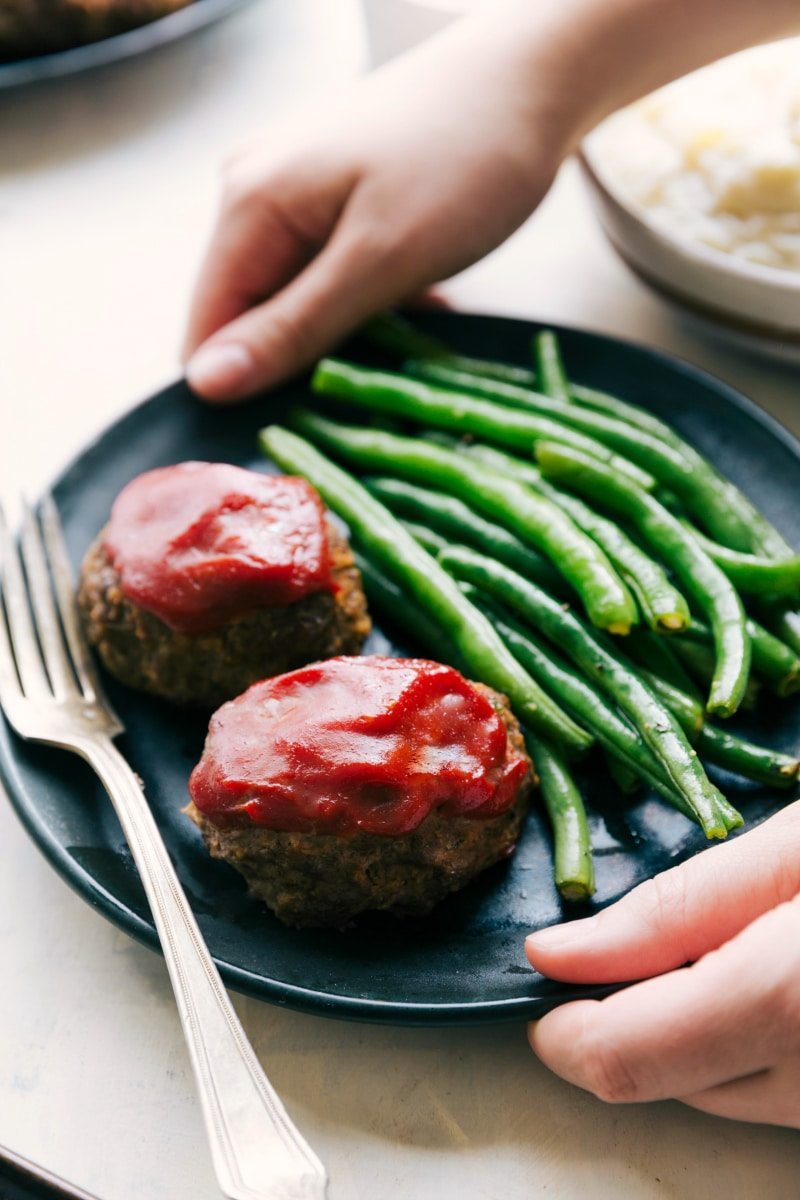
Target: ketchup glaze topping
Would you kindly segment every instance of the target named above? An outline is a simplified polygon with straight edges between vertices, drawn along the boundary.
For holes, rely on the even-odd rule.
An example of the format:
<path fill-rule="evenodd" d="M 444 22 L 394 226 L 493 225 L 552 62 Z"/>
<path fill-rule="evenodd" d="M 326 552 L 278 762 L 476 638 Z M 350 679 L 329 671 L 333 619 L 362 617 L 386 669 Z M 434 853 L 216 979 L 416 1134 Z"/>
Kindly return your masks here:
<path fill-rule="evenodd" d="M 146 472 L 129 483 L 115 500 L 103 544 L 119 574 L 123 595 L 179 633 L 207 632 L 255 607 L 285 605 L 319 590 L 334 590 L 324 506 L 316 491 L 302 478 L 265 475 L 222 463 L 187 462 Z"/>
<path fill-rule="evenodd" d="M 203 756 L 190 777 L 189 792 L 196 807 L 218 825 L 246 820 L 274 830 L 345 834 L 359 831 L 387 835 L 405 834 L 417 827 L 434 808 L 449 816 L 492 817 L 510 809 L 530 766 L 525 755 L 510 743 L 502 717 L 487 697 L 452 668 L 426 660 L 367 656 L 333 658 L 255 684 L 212 716 Z"/>

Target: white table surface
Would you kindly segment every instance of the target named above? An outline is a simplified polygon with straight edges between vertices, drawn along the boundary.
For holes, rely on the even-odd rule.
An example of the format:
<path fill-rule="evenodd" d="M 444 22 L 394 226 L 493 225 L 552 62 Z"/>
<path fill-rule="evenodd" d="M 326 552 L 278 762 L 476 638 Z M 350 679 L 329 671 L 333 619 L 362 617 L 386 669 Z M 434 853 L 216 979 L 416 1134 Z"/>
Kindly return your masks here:
<path fill-rule="evenodd" d="M 221 27 L 139 62 L 0 98 L 0 474 L 4 488 L 41 485 L 95 429 L 176 374 L 176 349 L 195 267 L 215 208 L 218 164 L 226 151 L 289 106 L 347 85 L 363 61 L 361 31 L 351 0 L 262 0 Z M 236 1007 L 264 1065 L 298 1123 L 331 1170 L 333 1200 L 456 1199 L 659 1200 L 794 1200 L 800 1193 L 800 1135 L 703 1117 L 676 1104 L 610 1108 L 550 1076 L 530 1055 L 520 1026 L 450 1031 L 394 1029 L 345 1024 L 282 1011 L 239 996 Z M 48 867 L 5 804 L 0 806 L 0 1140 L 109 1200 L 209 1200 L 217 1195 L 184 1046 L 162 961 L 96 916 Z M 464 307 L 535 316 L 613 332 L 671 349 L 735 382 L 800 432 L 796 373 L 714 348 L 695 337 L 617 263 L 598 232 L 573 169 L 566 169 L 541 212 L 509 245 L 450 286 L 453 298 Z"/>

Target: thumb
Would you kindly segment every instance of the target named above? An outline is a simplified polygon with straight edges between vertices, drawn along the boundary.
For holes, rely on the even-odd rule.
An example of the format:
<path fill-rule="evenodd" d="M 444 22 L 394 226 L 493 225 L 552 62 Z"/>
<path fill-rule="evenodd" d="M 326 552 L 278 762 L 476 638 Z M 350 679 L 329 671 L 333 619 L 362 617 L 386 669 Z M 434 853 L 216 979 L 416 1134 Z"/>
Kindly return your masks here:
<path fill-rule="evenodd" d="M 532 967 L 551 978 L 580 983 L 620 982 L 648 977 L 699 959 L 703 954 L 722 945 L 766 911 L 794 897 L 800 890 L 800 803 L 794 804 L 767 822 L 730 843 L 713 848 L 643 884 L 609 908 L 590 918 L 546 929 L 528 936 L 525 950 Z"/>
<path fill-rule="evenodd" d="M 336 343 L 362 323 L 370 315 L 415 288 L 419 282 L 408 263 L 403 262 L 397 243 L 367 234 L 358 235 L 343 214 L 343 227 L 301 273 L 274 297 L 236 318 L 206 341 L 189 360 L 186 370 L 188 384 L 198 393 L 211 401 L 235 401 L 270 387 L 310 366 Z"/>

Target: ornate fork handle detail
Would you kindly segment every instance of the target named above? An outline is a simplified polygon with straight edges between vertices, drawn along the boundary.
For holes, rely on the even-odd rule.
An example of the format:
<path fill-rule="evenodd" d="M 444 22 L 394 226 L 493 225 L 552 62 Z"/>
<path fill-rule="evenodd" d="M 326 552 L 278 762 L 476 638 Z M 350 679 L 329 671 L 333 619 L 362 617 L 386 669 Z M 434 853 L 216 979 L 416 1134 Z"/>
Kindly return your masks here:
<path fill-rule="evenodd" d="M 140 875 L 160 937 L 196 1079 L 216 1173 L 224 1193 L 234 1200 L 321 1200 L 327 1183 L 323 1166 L 295 1128 L 256 1059 L 222 983 L 169 858 L 138 779 L 110 739 L 102 736 L 73 741 L 76 749 L 89 761 L 107 788 Z"/>

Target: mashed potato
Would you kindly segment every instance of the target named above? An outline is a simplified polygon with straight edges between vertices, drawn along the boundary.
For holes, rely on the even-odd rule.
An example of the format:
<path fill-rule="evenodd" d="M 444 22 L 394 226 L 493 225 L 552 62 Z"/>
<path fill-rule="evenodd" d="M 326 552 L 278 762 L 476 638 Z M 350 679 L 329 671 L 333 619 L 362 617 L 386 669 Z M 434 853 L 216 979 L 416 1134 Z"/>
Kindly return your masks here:
<path fill-rule="evenodd" d="M 800 39 L 791 39 L 735 55 L 666 87 L 607 120 L 589 139 L 591 158 L 604 179 L 627 201 L 646 209 L 650 220 L 670 235 L 690 239 L 740 259 L 783 270 L 800 271 Z"/>

